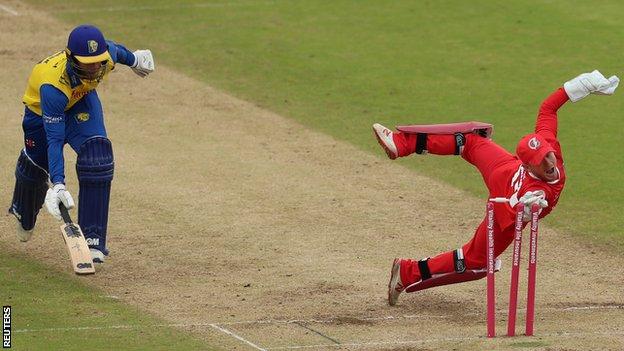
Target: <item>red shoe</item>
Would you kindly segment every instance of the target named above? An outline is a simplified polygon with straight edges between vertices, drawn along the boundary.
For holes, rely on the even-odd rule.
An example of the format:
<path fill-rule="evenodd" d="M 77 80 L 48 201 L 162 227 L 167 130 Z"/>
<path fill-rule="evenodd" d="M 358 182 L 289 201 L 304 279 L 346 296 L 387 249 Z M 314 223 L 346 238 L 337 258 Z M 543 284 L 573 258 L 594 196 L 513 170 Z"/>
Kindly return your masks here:
<path fill-rule="evenodd" d="M 404 287 L 401 280 L 400 273 L 400 268 L 402 259 L 398 258 L 395 258 L 392 265 L 391 272 L 390 280 L 388 286 L 388 302 L 390 306 L 394 306 L 397 302 L 400 293 L 404 291 Z"/>
<path fill-rule="evenodd" d="M 389 158 L 393 160 L 398 157 L 398 151 L 393 139 L 393 132 L 380 124 L 376 123 L 373 126 L 373 130 L 378 142 L 382 147 L 385 151 Z"/>

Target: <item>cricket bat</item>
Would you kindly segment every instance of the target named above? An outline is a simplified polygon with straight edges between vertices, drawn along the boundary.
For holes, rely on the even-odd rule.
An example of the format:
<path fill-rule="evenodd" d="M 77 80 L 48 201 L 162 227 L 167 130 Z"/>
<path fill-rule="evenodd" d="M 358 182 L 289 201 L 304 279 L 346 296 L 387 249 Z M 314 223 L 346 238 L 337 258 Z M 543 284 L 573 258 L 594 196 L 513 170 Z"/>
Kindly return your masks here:
<path fill-rule="evenodd" d="M 61 225 L 61 232 L 69 253 L 74 271 L 78 275 L 94 274 L 95 270 L 90 251 L 83 234 L 79 226 L 73 222 L 66 207 L 61 202 L 59 206 L 62 218 L 65 224 Z"/>

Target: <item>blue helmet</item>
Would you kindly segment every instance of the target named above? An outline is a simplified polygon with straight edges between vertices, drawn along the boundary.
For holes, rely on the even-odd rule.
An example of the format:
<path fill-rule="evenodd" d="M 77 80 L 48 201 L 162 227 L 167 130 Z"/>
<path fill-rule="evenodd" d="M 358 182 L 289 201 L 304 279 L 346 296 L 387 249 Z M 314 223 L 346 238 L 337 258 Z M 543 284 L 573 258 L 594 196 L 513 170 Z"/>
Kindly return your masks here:
<path fill-rule="evenodd" d="M 98 28 L 92 25 L 80 25 L 73 29 L 69 36 L 66 51 L 71 68 L 80 79 L 101 81 L 106 69 L 107 62 L 112 59 L 108 51 L 108 46 L 102 33 Z M 100 63 L 99 67 L 91 69 L 85 68 L 85 65 L 90 65 Z"/>

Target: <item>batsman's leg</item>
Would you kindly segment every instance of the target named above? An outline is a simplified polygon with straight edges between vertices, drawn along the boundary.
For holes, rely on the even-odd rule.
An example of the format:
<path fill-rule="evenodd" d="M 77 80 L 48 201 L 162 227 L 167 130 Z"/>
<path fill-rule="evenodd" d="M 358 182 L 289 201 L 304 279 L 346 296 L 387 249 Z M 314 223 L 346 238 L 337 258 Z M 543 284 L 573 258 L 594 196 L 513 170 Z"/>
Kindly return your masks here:
<path fill-rule="evenodd" d="M 86 140 L 79 150 L 76 168 L 80 188 L 79 193 L 78 220 L 96 263 L 102 263 L 108 252 L 106 245 L 106 239 L 108 219 L 111 186 L 114 170 L 114 163 L 112 145 L 109 139 L 105 137 L 93 137 Z"/>
<path fill-rule="evenodd" d="M 78 222 L 88 243 L 94 262 L 102 263 L 108 254 L 106 243 L 109 205 L 111 184 L 114 170 L 113 153 L 111 142 L 107 137 L 104 121 L 102 106 L 96 91 L 92 90 L 70 109 L 66 113 L 67 126 L 66 126 L 68 142 L 78 155 L 76 169 L 79 186 Z"/>
<path fill-rule="evenodd" d="M 48 175 L 45 170 L 37 165 L 29 158 L 24 150 L 22 150 L 18 159 L 15 172 L 15 178 L 16 178 L 12 201 L 9 213 L 13 214 L 18 220 L 17 229 L 17 235 L 20 241 L 25 242 L 29 240 L 32 236 L 38 214 L 43 204 L 48 187 L 47 183 Z"/>

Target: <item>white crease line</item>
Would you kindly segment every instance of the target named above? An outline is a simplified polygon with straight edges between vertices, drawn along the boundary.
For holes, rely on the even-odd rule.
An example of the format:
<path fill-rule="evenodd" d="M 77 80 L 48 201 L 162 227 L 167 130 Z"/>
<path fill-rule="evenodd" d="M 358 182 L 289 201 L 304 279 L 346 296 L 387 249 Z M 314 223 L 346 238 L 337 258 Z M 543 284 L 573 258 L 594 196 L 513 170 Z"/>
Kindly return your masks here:
<path fill-rule="evenodd" d="M 266 349 L 260 347 L 255 344 L 232 332 L 215 324 L 210 324 L 210 326 L 220 331 L 233 337 L 238 340 L 247 344 L 257 350 L 264 351 L 266 351 Z"/>
<path fill-rule="evenodd" d="M 129 325 L 95 326 L 74 327 L 56 328 L 24 329 L 16 329 L 12 331 L 16 333 L 44 332 L 63 331 L 72 331 L 91 330 L 114 329 L 149 328 L 163 327 L 166 328 L 184 328 L 201 327 L 221 325 L 268 324 L 320 323 L 328 324 L 337 322 L 347 324 L 352 321 L 358 322 L 375 321 L 396 321 L 412 319 L 432 319 L 455 318 L 455 316 L 447 315 L 429 315 L 423 314 L 421 315 L 384 316 L 374 317 L 334 317 L 326 319 L 304 319 L 282 320 L 254 320 L 225 322 L 176 323 L 145 325 Z M 577 312 L 601 310 L 624 310 L 624 305 L 610 305 L 606 306 L 575 306 L 564 308 L 545 308 L 538 310 L 544 312 Z M 463 315 L 476 316 L 484 315 L 484 313 L 470 312 Z M 496 313 L 505 313 L 508 311 L 500 309 Z"/>
<path fill-rule="evenodd" d="M 12 9 L 5 5 L 0 4 L 0 10 L 6 11 L 8 13 L 12 15 L 17 16 L 19 15 L 18 12 Z"/>
<path fill-rule="evenodd" d="M 369 347 L 387 345 L 410 345 L 440 342 L 459 342 L 472 341 L 486 338 L 482 337 L 464 337 L 462 338 L 447 338 L 431 339 L 417 340 L 399 341 L 377 342 L 353 343 L 329 344 L 304 345 L 286 346 L 268 348 L 267 351 L 272 350 L 306 349 L 308 348 L 353 347 Z"/>
<path fill-rule="evenodd" d="M 429 315 L 423 314 L 421 315 L 388 316 L 372 317 L 364 317 L 360 318 L 354 317 L 334 317 L 326 319 L 304 319 L 282 320 L 253 320 L 243 321 L 221 322 L 220 325 L 229 325 L 252 324 L 284 324 L 307 323 L 311 323 L 328 324 L 337 322 L 346 323 L 350 321 L 356 321 L 363 322 L 367 321 L 392 320 L 396 320 L 417 318 L 428 319 L 440 319 L 451 318 L 446 315 Z"/>
<path fill-rule="evenodd" d="M 297 345 L 266 348 L 267 351 L 274 350 L 288 350 L 314 348 L 325 348 L 348 347 L 354 347 L 363 348 L 387 345 L 413 345 L 429 343 L 450 342 L 461 342 L 481 340 L 486 340 L 486 337 L 451 337 L 447 338 L 440 338 L 416 340 L 400 341 L 376 342 L 354 343 L 328 344 L 304 345 Z M 607 336 L 624 335 L 624 331 L 619 331 L 617 332 L 587 332 L 573 333 L 565 332 L 559 333 L 539 334 L 539 337 L 585 337 L 598 335 L 601 336 Z"/>
<path fill-rule="evenodd" d="M 576 306 L 568 307 L 561 310 L 563 311 L 571 311 L 582 310 L 603 309 L 624 309 L 624 305 L 611 305 L 607 306 Z"/>
<path fill-rule="evenodd" d="M 326 344 L 306 345 L 284 346 L 279 347 L 269 348 L 266 350 L 281 350 L 304 349 L 310 348 L 351 347 L 367 347 L 387 345 L 409 345 L 425 343 L 436 342 L 447 342 L 468 341 L 480 339 L 477 337 L 466 337 L 464 338 L 452 338 L 430 339 L 424 340 L 402 341 L 375 342 L 357 343 Z"/>
<path fill-rule="evenodd" d="M 57 331 L 61 332 L 70 331 L 96 330 L 115 329 L 128 329 L 148 327 L 152 328 L 155 327 L 173 327 L 173 325 L 151 325 L 147 326 L 135 325 L 114 325 L 112 326 L 93 326 L 75 327 L 53 328 L 31 329 L 16 329 L 11 332 L 16 333 L 20 333 L 43 332 L 52 332 Z"/>
<path fill-rule="evenodd" d="M 254 320 L 242 321 L 220 322 L 219 325 L 255 324 L 282 324 L 305 323 L 320 323 L 327 324 L 339 322 L 345 324 L 352 320 L 361 322 L 372 321 L 389 321 L 407 319 L 454 319 L 456 316 L 446 315 L 439 315 L 417 314 L 415 315 L 389 316 L 367 317 L 331 317 L 327 319 L 314 319 L 274 320 Z M 624 305 L 609 305 L 605 306 L 575 306 L 564 308 L 539 308 L 537 312 L 573 312 L 580 311 L 603 310 L 624 310 Z M 485 314 L 481 312 L 469 312 L 462 314 L 466 316 L 480 316 Z M 496 314 L 505 314 L 509 311 L 506 309 L 497 309 Z M 526 311 L 526 308 L 519 308 L 518 312 Z"/>

